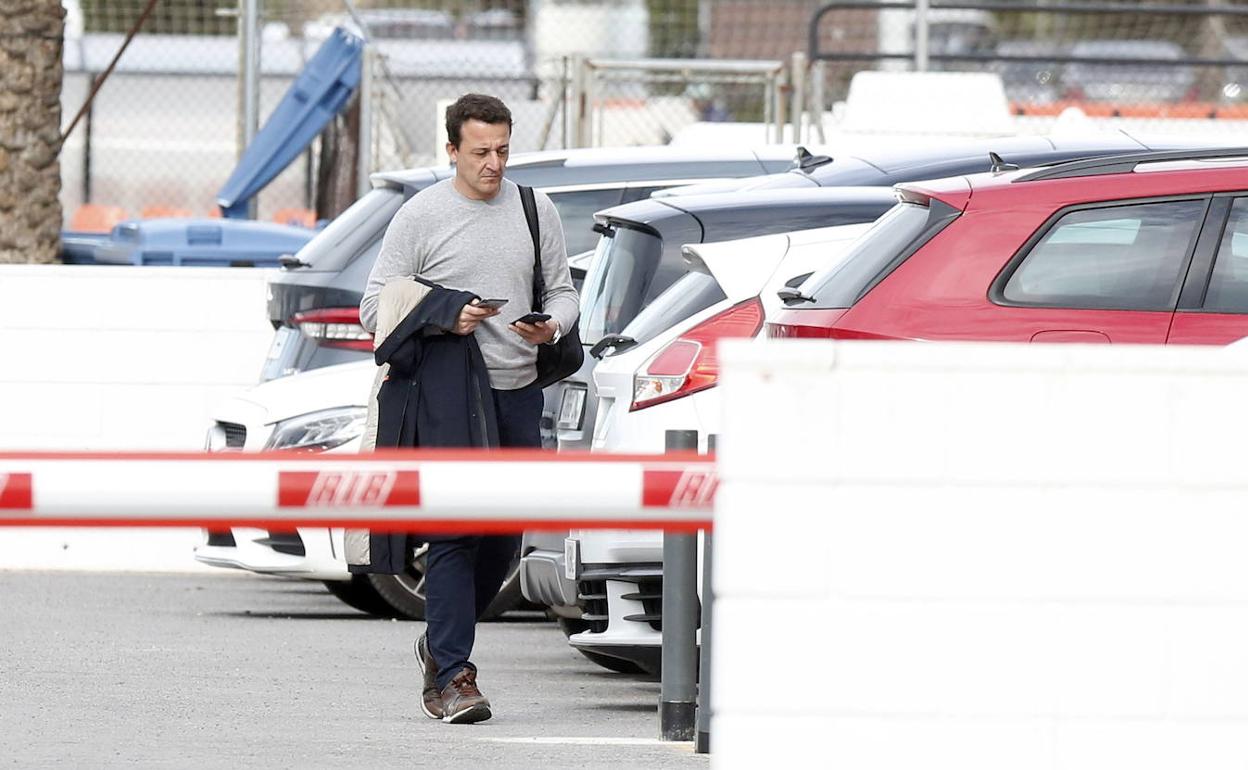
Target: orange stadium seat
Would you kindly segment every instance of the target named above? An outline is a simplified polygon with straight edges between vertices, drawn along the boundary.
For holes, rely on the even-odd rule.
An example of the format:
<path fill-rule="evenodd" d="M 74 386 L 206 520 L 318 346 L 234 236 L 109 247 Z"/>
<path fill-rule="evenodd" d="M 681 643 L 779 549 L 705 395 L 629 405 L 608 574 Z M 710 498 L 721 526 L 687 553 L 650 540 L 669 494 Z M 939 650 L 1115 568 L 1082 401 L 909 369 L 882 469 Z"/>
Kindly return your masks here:
<path fill-rule="evenodd" d="M 192 216 L 192 212 L 187 209 L 162 205 L 152 205 L 142 208 L 140 216 L 144 219 L 167 218 L 186 218 Z"/>
<path fill-rule="evenodd" d="M 275 223 L 300 226 L 311 228 L 316 227 L 316 215 L 314 211 L 303 208 L 283 208 L 278 210 L 273 214 L 272 219 Z"/>
<path fill-rule="evenodd" d="M 69 230 L 77 232 L 110 232 L 114 226 L 127 218 L 127 212 L 122 207 L 100 204 L 84 203 L 76 209 L 69 223 Z"/>

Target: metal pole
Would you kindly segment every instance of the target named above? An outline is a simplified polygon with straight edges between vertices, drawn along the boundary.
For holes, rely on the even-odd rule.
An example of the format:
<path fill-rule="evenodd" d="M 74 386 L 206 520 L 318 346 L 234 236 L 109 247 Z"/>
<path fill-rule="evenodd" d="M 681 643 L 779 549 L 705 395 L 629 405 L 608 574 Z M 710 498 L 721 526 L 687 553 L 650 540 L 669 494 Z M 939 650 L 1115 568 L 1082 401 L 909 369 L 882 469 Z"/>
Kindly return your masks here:
<path fill-rule="evenodd" d="M 803 125 L 805 116 L 806 62 L 806 54 L 800 51 L 796 51 L 792 54 L 790 67 L 791 71 L 792 91 L 792 113 L 791 120 L 793 131 L 793 143 L 801 143 L 803 138 Z"/>
<path fill-rule="evenodd" d="M 824 116 L 826 101 L 825 93 L 826 79 L 826 62 L 821 59 L 812 63 L 811 74 L 811 110 L 813 123 L 812 128 L 812 141 L 816 132 L 819 144 L 823 144 L 827 142 L 824 126 Z"/>
<path fill-rule="evenodd" d="M 702 574 L 702 586 L 701 621 L 697 715 L 697 732 L 695 740 L 695 753 L 710 753 L 712 680 L 711 673 L 713 612 L 714 598 L 712 587 L 713 555 L 713 534 L 709 531 L 704 531 Z M 717 435 L 711 433 L 708 437 L 708 454 L 714 454 L 716 450 Z"/>
<path fill-rule="evenodd" d="M 562 108 L 562 138 L 561 146 L 563 150 L 569 148 L 569 139 L 572 134 L 570 129 L 572 120 L 571 108 L 572 100 L 570 94 L 571 82 L 569 76 L 569 60 L 568 56 L 563 56 L 561 61 L 562 69 L 561 90 Z"/>
<path fill-rule="evenodd" d="M 357 142 L 357 197 L 365 195 L 371 189 L 370 178 L 373 167 L 374 148 L 373 133 L 374 84 L 373 79 L 376 52 L 372 45 L 365 43 L 361 64 L 361 76 L 359 96 L 359 124 Z"/>
<path fill-rule="evenodd" d="M 929 38 L 928 18 L 929 0 L 916 0 L 915 17 L 915 71 L 924 72 L 928 70 Z"/>
<path fill-rule="evenodd" d="M 595 89 L 598 73 L 592 61 L 587 58 L 582 61 L 582 64 L 584 74 L 582 83 L 580 127 L 582 132 L 578 147 L 595 147 L 595 141 Z"/>
<path fill-rule="evenodd" d="M 84 118 L 83 150 L 82 161 L 82 203 L 90 203 L 92 198 L 92 180 L 91 176 L 92 166 L 92 147 L 94 102 L 92 100 L 88 105 Z M 94 85 L 98 76 L 94 75 L 88 75 L 88 82 Z"/>
<path fill-rule="evenodd" d="M 664 533 L 663 542 L 662 626 L 660 724 L 662 741 L 689 741 L 694 739 L 696 718 L 697 629 L 698 602 L 696 590 L 697 548 L 697 535 Z M 666 451 L 697 450 L 698 434 L 696 430 L 668 430 L 665 435 Z"/>
<path fill-rule="evenodd" d="M 584 147 L 584 136 L 586 132 L 584 126 L 586 108 L 585 89 L 585 56 L 577 54 L 572 56 L 571 91 L 569 109 L 571 119 L 570 124 L 570 139 L 572 147 Z"/>
<path fill-rule="evenodd" d="M 765 141 L 772 142 L 771 136 L 775 98 L 775 93 L 777 86 L 774 74 L 767 78 L 764 88 L 764 111 L 763 122 L 766 127 L 767 136 Z"/>
<path fill-rule="evenodd" d="M 776 80 L 774 118 L 774 123 L 776 134 L 775 143 L 784 143 L 784 127 L 787 121 L 786 108 L 786 101 L 788 85 L 788 78 L 782 66 L 777 75 Z"/>
<path fill-rule="evenodd" d="M 241 140 L 238 155 L 240 159 L 255 137 L 259 127 L 260 91 L 259 86 L 260 64 L 260 37 L 258 33 L 261 0 L 241 0 L 242 10 L 240 25 L 242 64 L 242 110 Z M 255 219 L 258 209 L 258 202 L 254 196 L 249 202 L 249 218 Z"/>

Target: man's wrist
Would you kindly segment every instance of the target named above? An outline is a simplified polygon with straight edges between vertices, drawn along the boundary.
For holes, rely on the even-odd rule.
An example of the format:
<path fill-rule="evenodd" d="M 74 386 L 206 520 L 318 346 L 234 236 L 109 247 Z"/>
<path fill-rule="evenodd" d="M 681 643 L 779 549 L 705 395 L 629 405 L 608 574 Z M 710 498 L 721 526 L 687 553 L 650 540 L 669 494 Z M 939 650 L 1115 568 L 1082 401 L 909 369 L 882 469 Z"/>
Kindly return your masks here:
<path fill-rule="evenodd" d="M 557 343 L 561 336 L 561 328 L 557 320 L 551 320 L 554 327 L 554 335 L 544 344 L 548 344 L 552 345 Z"/>

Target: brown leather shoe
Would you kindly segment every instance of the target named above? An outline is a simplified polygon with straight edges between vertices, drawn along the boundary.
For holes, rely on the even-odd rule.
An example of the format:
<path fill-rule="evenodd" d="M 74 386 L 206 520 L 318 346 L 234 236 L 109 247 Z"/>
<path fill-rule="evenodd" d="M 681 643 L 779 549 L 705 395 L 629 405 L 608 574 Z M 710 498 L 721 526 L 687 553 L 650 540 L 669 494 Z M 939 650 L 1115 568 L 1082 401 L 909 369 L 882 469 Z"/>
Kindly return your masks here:
<path fill-rule="evenodd" d="M 422 634 L 416 641 L 414 646 L 416 659 L 423 678 L 423 685 L 421 710 L 428 717 L 434 719 L 441 719 L 443 715 L 441 694 L 436 685 L 436 676 L 438 671 L 428 647 L 426 634 Z"/>
<path fill-rule="evenodd" d="M 443 721 L 450 723 L 474 723 L 489 719 L 492 715 L 489 703 L 476 686 L 476 671 L 469 667 L 464 667 L 441 692 Z"/>

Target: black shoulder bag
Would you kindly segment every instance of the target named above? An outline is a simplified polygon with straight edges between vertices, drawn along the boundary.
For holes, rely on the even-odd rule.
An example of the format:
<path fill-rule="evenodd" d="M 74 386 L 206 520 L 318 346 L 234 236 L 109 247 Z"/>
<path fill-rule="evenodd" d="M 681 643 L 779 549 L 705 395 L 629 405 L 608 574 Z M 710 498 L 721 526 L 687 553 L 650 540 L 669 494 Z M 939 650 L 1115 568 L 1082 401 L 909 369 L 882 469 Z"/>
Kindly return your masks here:
<path fill-rule="evenodd" d="M 555 343 L 538 345 L 536 382 L 542 389 L 579 371 L 584 361 L 584 350 L 579 333 L 579 317 L 570 329 L 561 329 L 561 335 Z M 542 267 L 540 235 L 535 196 L 531 187 L 519 186 L 520 193 L 525 215 L 531 235 L 535 254 L 532 305 L 533 312 L 542 312 L 545 283 Z"/>

